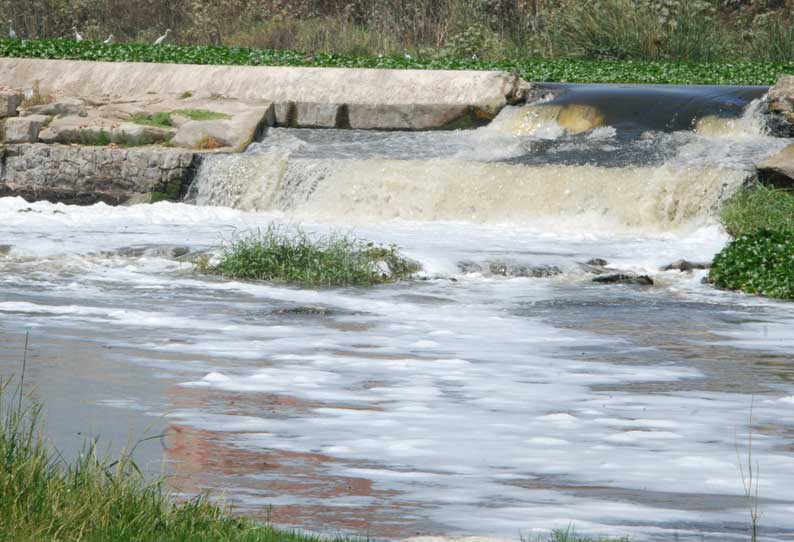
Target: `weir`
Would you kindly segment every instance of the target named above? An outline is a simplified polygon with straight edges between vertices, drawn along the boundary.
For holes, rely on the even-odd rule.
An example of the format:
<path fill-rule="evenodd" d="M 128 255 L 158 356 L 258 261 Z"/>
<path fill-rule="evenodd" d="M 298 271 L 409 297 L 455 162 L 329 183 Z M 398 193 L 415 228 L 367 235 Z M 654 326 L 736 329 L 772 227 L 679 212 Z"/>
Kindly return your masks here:
<path fill-rule="evenodd" d="M 183 92 L 204 73 L 213 89 L 237 90 L 252 99 L 295 90 L 279 74 L 302 79 L 308 101 L 327 91 L 334 102 L 327 108 L 304 103 L 297 116 L 314 128 L 284 126 L 274 104 L 173 95 L 147 106 L 150 113 L 205 107 L 220 113 L 259 111 L 243 135 L 234 118 L 207 122 L 246 144 L 218 150 L 163 146 L 82 146 L 67 138 L 6 145 L 3 180 L 12 197 L 0 197 L 0 350 L 0 380 L 16 376 L 29 328 L 31 349 L 25 386 L 44 401 L 46 431 L 64 458 L 77 457 L 94 436 L 122 447 L 137 428 L 136 465 L 160 475 L 164 459 L 176 493 L 226 495 L 236 512 L 286 527 L 389 541 L 425 534 L 495 540 L 546 539 L 550 528 L 646 542 L 748 541 L 747 501 L 736 456 L 747 461 L 749 440 L 760 471 L 761 540 L 794 542 L 794 457 L 790 454 L 794 424 L 794 310 L 790 304 L 720 290 L 705 282 L 708 264 L 729 240 L 717 221 L 718 206 L 767 163 L 785 177 L 793 147 L 778 153 L 790 140 L 769 137 L 760 88 L 534 85 L 535 100 L 509 106 L 501 89 L 493 121 L 476 129 L 406 131 L 414 103 L 392 103 L 364 129 L 320 128 L 313 122 L 352 97 L 366 99 L 364 86 L 346 97 L 346 87 L 322 87 L 305 72 L 265 70 L 275 89 L 257 84 L 257 69 L 119 66 L 103 80 L 103 66 L 55 64 L 46 81 L 94 88 Z M 322 287 L 224 278 L 202 272 L 232 241 L 276 227 L 288 232 L 298 224 L 310 236 L 345 234 L 394 247 L 422 268 L 407 280 L 371 287 Z M 504 75 L 436 74 L 417 82 L 424 108 L 456 81 L 466 82 L 436 116 L 482 104 L 507 80 Z M 83 101 L 89 117 L 53 118 L 47 129 L 115 122 Z M 185 200 L 134 205 L 133 195 L 179 195 L 193 180 Z M 31 64 L 0 61 L 0 77 L 38 73 Z M 358 80 L 407 82 L 413 74 L 357 74 Z M 105 103 L 111 114 L 129 115 L 131 104 Z M 109 188 L 100 205 L 63 205 L 64 200 L 90 203 Z M 328 127 L 345 117 L 327 114 Z"/>
<path fill-rule="evenodd" d="M 541 100 L 522 106 L 508 106 L 487 126 L 471 130 L 424 132 L 398 132 L 272 128 L 242 155 L 205 156 L 187 198 L 200 205 L 223 205 L 249 211 L 279 211 L 300 216 L 350 220 L 433 220 L 531 224 L 551 221 L 571 229 L 598 223 L 610 228 L 659 230 L 710 223 L 720 203 L 737 190 L 752 174 L 755 163 L 785 146 L 783 141 L 766 136 L 758 108 L 765 89 L 758 87 L 693 87 L 611 85 L 548 85 Z"/>

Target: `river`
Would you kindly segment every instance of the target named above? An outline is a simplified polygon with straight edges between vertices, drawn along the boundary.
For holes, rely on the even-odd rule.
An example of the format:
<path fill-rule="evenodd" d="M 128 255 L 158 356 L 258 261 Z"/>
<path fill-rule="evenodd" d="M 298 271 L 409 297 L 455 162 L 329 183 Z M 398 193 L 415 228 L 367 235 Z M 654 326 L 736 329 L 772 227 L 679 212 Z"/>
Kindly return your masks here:
<path fill-rule="evenodd" d="M 112 208 L 101 203 L 91 208 L 0 198 L 0 369 L 4 378 L 19 377 L 25 333 L 30 335 L 25 387 L 44 403 L 48 435 L 65 455 L 74 455 L 88 438 L 101 437 L 113 451 L 144 437 L 162 435 L 139 444 L 136 458 L 150 473 L 166 472 L 174 490 L 187 496 L 206 489 L 225 496 L 236 512 L 315 532 L 398 539 L 419 534 L 527 538 L 548 529 L 575 525 L 578 532 L 646 540 L 747 540 L 749 517 L 739 464 L 747 461 L 749 434 L 759 477 L 762 539 L 794 541 L 794 305 L 717 290 L 702 282 L 708 271 L 660 271 L 673 260 L 708 261 L 729 240 L 716 219 L 716 207 L 742 184 L 752 163 L 786 145 L 763 134 L 753 103 L 764 89 L 573 86 L 544 106 L 511 108 L 489 126 L 472 131 L 417 133 L 274 129 L 244 154 L 207 160 L 186 202 Z M 191 258 L 274 222 L 319 233 L 342 230 L 376 242 L 396 245 L 423 265 L 416 280 L 372 288 L 307 288 L 221 279 L 198 274 Z M 652 276 L 653 287 L 596 284 L 588 260 L 603 258 L 612 269 Z M 598 125 L 574 134 L 577 124 L 595 118 Z"/>

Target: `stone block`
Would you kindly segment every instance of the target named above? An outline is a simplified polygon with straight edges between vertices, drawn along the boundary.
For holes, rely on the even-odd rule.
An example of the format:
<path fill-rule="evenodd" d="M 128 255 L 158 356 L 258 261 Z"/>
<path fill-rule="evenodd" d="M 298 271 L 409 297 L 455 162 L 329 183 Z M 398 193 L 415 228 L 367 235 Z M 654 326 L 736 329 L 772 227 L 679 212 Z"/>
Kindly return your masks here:
<path fill-rule="evenodd" d="M 0 118 L 16 117 L 18 113 L 18 109 L 22 101 L 22 94 L 12 91 L 0 91 Z"/>
<path fill-rule="evenodd" d="M 7 143 L 32 143 L 37 141 L 44 122 L 40 116 L 33 116 L 29 117 L 15 117 L 6 119 L 4 131 L 4 141 Z"/>

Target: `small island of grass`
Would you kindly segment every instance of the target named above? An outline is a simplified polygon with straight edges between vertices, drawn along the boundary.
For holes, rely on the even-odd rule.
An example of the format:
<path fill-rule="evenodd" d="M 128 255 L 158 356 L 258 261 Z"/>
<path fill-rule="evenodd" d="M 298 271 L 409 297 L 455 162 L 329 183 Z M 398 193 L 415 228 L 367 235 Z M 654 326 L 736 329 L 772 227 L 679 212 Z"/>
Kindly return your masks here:
<path fill-rule="evenodd" d="M 224 248 L 217 263 L 205 263 L 199 266 L 201 271 L 232 279 L 269 281 L 314 286 L 366 286 L 388 283 L 406 279 L 421 269 L 418 263 L 404 257 L 395 245 L 385 246 L 376 244 L 343 234 L 332 234 L 325 236 L 312 235 L 300 228 L 286 229 L 271 225 L 264 230 L 241 238 Z"/>

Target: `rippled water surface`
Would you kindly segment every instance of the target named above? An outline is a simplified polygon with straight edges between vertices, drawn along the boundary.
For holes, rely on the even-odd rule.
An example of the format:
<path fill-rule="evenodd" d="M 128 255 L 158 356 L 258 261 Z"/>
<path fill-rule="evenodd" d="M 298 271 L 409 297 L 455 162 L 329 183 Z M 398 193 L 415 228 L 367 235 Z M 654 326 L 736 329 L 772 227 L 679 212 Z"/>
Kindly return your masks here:
<path fill-rule="evenodd" d="M 64 455 L 74 455 L 88 438 L 100 436 L 116 450 L 143 437 L 163 435 L 138 445 L 138 459 L 151 473 L 168 472 L 173 489 L 188 495 L 207 489 L 226 494 L 237 512 L 317 532 L 399 539 L 417 534 L 518 537 L 573 524 L 579 532 L 644 540 L 747 540 L 749 519 L 739 464 L 747 459 L 749 434 L 761 475 L 759 487 L 763 540 L 794 541 L 794 305 L 715 290 L 701 282 L 707 272 L 660 271 L 673 260 L 708 261 L 728 241 L 714 217 L 715 207 L 742 183 L 752 162 L 786 144 L 754 130 L 751 116 L 736 116 L 760 90 L 737 89 L 721 96 L 706 113 L 732 113 L 739 125 L 710 120 L 725 133 L 704 135 L 675 124 L 665 129 L 616 122 L 577 136 L 547 124 L 539 135 L 499 131 L 499 124 L 474 132 L 450 134 L 393 134 L 274 130 L 246 155 L 209 162 L 199 181 L 199 206 L 169 203 L 128 207 L 72 207 L 0 198 L 0 377 L 19 375 L 25 332 L 32 338 L 26 380 L 29 392 L 46 403 L 47 431 Z M 224 280 L 199 274 L 192 263 L 235 237 L 276 222 L 290 224 L 299 220 L 313 233 L 343 230 L 376 242 L 395 243 L 424 267 L 415 280 L 372 288 L 309 288 Z M 591 258 L 604 258 L 611 269 L 652 276 L 653 287 L 593 284 Z M 532 269 L 561 272 L 534 278 Z M 674 107 L 688 111 L 685 97 Z"/>
<path fill-rule="evenodd" d="M 24 331 L 32 333 L 29 383 L 47 404 L 48 422 L 60 447 L 75 450 L 86 436 L 101 435 L 124 445 L 129 434 L 168 434 L 141 447 L 151 470 L 164 458 L 177 476 L 172 484 L 187 493 L 207 488 L 227 491 L 238 510 L 305 528 L 396 537 L 419 533 L 511 536 L 574 522 L 581 531 L 632 535 L 637 539 L 745 539 L 747 522 L 736 452 L 744 453 L 752 406 L 755 457 L 762 467 L 761 496 L 768 539 L 791 540 L 794 505 L 794 389 L 792 363 L 794 310 L 790 305 L 719 292 L 699 283 L 703 273 L 659 272 L 658 267 L 677 258 L 704 259 L 725 242 L 717 227 L 660 235 L 556 234 L 512 226 L 396 222 L 356 227 L 356 233 L 378 241 L 396 242 L 425 265 L 424 280 L 370 289 L 306 289 L 224 281 L 198 275 L 182 253 L 206 250 L 238 231 L 256 228 L 279 216 L 167 203 L 119 209 L 69 207 L 0 199 L 2 238 L 13 243 L 0 262 L 0 328 L 3 375 L 17 371 Z M 648 288 L 596 285 L 578 263 L 601 256 L 617 267 L 652 274 L 658 285 Z M 558 266 L 564 273 L 552 278 L 507 278 L 459 271 L 462 261 Z"/>

